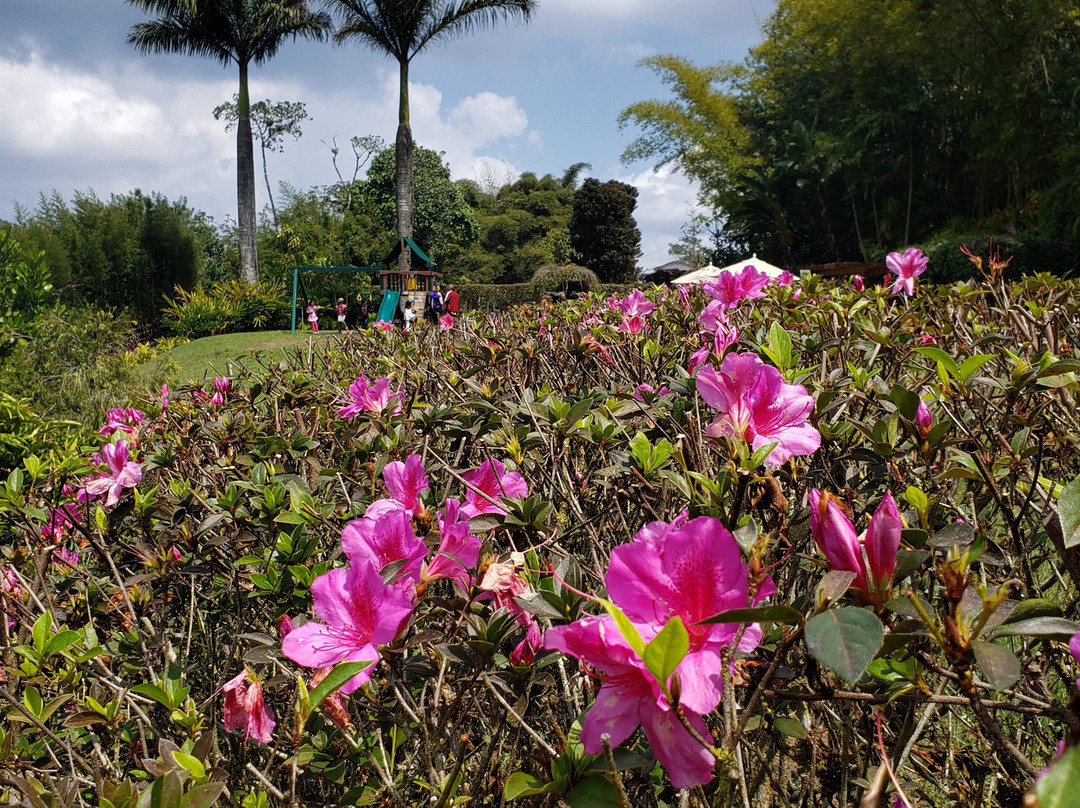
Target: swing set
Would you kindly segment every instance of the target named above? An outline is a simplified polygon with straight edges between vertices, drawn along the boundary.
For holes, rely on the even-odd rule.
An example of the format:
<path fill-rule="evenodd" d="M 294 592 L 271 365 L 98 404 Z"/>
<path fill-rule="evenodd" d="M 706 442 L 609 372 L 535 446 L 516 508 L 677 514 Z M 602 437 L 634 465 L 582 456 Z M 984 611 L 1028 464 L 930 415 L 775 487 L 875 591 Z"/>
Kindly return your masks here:
<path fill-rule="evenodd" d="M 383 297 L 377 316 L 377 321 L 393 322 L 396 313 L 406 300 L 413 300 L 415 309 L 422 310 L 425 297 L 442 278 L 442 274 L 434 270 L 435 264 L 426 253 L 409 238 L 404 238 L 391 251 L 380 266 L 368 267 L 358 267 L 294 266 L 293 273 L 291 333 L 295 333 L 297 324 L 297 309 L 298 291 L 303 293 L 303 300 L 312 299 L 303 280 L 303 275 L 309 272 L 358 274 L 378 274 Z M 403 271 L 394 267 L 403 249 L 408 249 L 415 262 L 417 258 L 424 268 Z"/>

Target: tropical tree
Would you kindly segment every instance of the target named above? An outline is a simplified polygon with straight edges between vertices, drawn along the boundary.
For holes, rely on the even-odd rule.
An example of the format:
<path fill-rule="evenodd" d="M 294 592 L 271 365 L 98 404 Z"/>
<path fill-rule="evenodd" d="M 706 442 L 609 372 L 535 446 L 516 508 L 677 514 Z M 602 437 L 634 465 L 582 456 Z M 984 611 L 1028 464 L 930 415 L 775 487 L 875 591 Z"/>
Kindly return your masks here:
<path fill-rule="evenodd" d="M 633 215 L 637 202 L 637 188 L 613 179 L 603 183 L 593 178 L 588 178 L 575 193 L 569 228 L 570 245 L 581 257 L 580 263 L 596 273 L 603 283 L 630 283 L 637 275 L 636 261 L 640 254 L 641 235 Z"/>
<path fill-rule="evenodd" d="M 249 116 L 254 138 L 259 141 L 264 180 L 275 228 L 278 222 L 278 217 L 267 167 L 267 152 L 278 153 L 283 152 L 285 135 L 289 135 L 298 140 L 302 135 L 302 124 L 309 119 L 304 102 L 273 102 L 269 99 L 250 104 Z M 238 96 L 234 95 L 233 100 L 219 105 L 212 111 L 216 120 L 226 120 L 226 131 L 231 132 L 237 125 L 239 118 Z"/>
<path fill-rule="evenodd" d="M 248 82 L 249 65 L 262 63 L 273 57 L 286 39 L 324 39 L 332 22 L 327 14 L 310 10 L 307 0 L 126 0 L 131 4 L 150 14 L 158 15 L 156 19 L 133 26 L 126 41 L 142 53 L 171 52 L 213 58 L 225 65 L 232 63 L 239 68 L 239 89 L 237 99 L 237 191 L 240 273 L 243 280 L 253 284 L 258 278 L 256 239 L 255 176 Z"/>
<path fill-rule="evenodd" d="M 465 35 L 502 20 L 517 19 L 528 21 L 538 4 L 537 0 L 370 0 L 330 0 L 330 5 L 337 10 L 342 22 L 334 37 L 338 43 L 356 39 L 397 62 L 399 67 L 399 120 L 396 138 L 395 190 L 396 224 L 399 240 L 413 235 L 413 143 L 410 121 L 409 92 L 409 67 L 412 59 L 431 42 Z M 409 251 L 401 250 L 403 264 L 409 260 Z"/>

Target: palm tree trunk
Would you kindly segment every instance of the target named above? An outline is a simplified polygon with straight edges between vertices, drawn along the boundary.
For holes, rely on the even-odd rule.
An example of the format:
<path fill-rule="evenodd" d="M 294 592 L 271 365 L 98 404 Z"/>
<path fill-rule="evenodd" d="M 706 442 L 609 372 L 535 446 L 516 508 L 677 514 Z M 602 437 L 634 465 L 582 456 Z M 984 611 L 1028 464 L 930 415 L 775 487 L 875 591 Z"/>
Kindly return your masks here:
<path fill-rule="evenodd" d="M 237 197 L 240 274 L 241 280 L 253 285 L 258 279 L 256 236 L 255 170 L 253 150 L 253 139 L 250 118 L 250 104 L 248 90 L 248 72 L 246 64 L 241 64 L 237 111 Z"/>
<path fill-rule="evenodd" d="M 399 119 L 395 145 L 396 219 L 399 242 L 401 247 L 400 266 L 403 271 L 408 271 L 411 266 L 411 251 L 405 247 L 404 239 L 412 236 L 413 228 L 414 195 L 413 176 L 413 141 L 411 133 L 408 84 L 409 74 L 409 63 L 407 59 L 399 61 L 400 71 Z"/>

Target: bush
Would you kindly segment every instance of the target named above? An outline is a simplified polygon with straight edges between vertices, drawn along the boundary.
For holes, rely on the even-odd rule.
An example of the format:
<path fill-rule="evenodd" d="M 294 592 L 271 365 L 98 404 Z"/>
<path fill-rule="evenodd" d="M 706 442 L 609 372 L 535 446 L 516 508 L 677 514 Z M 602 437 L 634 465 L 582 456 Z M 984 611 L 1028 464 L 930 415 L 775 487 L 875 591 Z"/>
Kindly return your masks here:
<path fill-rule="evenodd" d="M 1073 276 L 1080 270 L 1080 251 L 1067 243 L 1032 235 L 1009 235 L 989 237 L 981 236 L 954 238 L 927 249 L 928 265 L 924 280 L 931 283 L 949 283 L 957 281 L 981 280 L 980 274 L 961 248 L 965 246 L 974 254 L 983 258 L 985 267 L 992 242 L 994 251 L 1000 249 L 1002 259 L 1013 257 L 1003 276 L 1008 280 L 1015 280 L 1021 277 L 1046 272 L 1062 276 Z"/>
<path fill-rule="evenodd" d="M 31 407 L 46 418 L 74 420 L 89 424 L 99 421 L 106 410 L 117 403 L 130 401 L 137 397 L 147 384 L 136 371 L 138 363 L 128 350 L 136 345 L 133 321 L 103 309 L 57 305 L 36 320 L 31 337 L 20 341 L 0 372 L 0 387 L 25 399 Z"/>
<path fill-rule="evenodd" d="M 163 310 L 166 324 L 175 334 L 193 339 L 213 335 L 249 331 L 285 328 L 289 320 L 289 302 L 282 282 L 262 280 L 253 285 L 236 280 L 228 280 L 213 285 L 208 289 L 201 287 L 188 291 L 176 287 L 177 299 L 167 303 Z"/>
<path fill-rule="evenodd" d="M 460 297 L 462 309 L 502 310 L 514 305 L 537 301 L 537 293 L 533 283 L 517 283 L 515 284 L 463 284 L 456 287 Z"/>
<path fill-rule="evenodd" d="M 57 448 L 60 440 L 69 435 L 77 434 L 81 425 L 77 422 L 45 419 L 38 415 L 29 404 L 6 393 L 0 391 L 0 472 L 5 473 L 22 464 L 25 459 L 32 455 L 41 456 Z"/>

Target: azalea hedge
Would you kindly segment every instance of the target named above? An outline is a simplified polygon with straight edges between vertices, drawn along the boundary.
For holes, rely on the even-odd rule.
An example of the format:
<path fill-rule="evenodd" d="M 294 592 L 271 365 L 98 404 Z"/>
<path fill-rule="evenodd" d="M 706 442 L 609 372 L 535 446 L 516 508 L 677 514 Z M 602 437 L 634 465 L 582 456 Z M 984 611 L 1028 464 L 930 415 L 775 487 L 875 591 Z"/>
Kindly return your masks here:
<path fill-rule="evenodd" d="M 794 805 L 1069 805 L 1080 787 L 1080 623 L 1080 513 L 1078 284 L 1043 275 L 1006 283 L 1001 255 L 985 256 L 979 283 L 920 288 L 926 258 L 908 250 L 888 258 L 894 277 L 882 288 L 744 272 L 696 289 L 641 291 L 447 318 L 437 327 L 363 329 L 198 389 L 165 390 L 137 408 L 116 408 L 86 451 L 28 458 L 0 484 L 1 794 L 32 806 L 505 805 L 633 806 Z"/>

